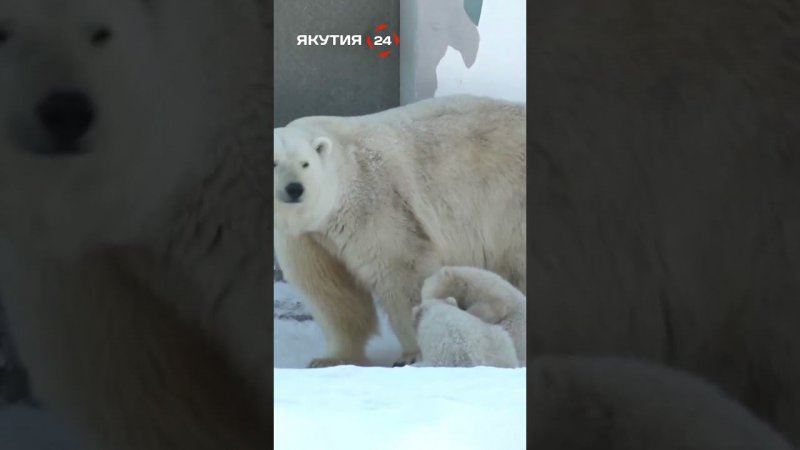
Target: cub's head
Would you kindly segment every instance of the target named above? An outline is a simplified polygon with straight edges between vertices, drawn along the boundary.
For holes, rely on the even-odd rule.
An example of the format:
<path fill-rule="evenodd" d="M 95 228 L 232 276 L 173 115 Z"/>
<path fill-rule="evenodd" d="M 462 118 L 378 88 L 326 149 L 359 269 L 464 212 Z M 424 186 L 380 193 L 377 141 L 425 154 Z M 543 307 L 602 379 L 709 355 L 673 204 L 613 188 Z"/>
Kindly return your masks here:
<path fill-rule="evenodd" d="M 321 130 L 294 123 L 274 130 L 274 209 L 275 227 L 291 234 L 296 234 L 318 230 L 338 205 L 341 187 L 341 173 L 340 154 L 337 150 L 337 141 Z"/>
<path fill-rule="evenodd" d="M 421 303 L 412 307 L 412 318 L 415 331 L 417 330 L 422 319 L 429 311 L 435 308 L 451 308 L 453 307 L 458 308 L 457 300 L 451 296 L 443 298 L 427 298 L 423 297 Z"/>
<path fill-rule="evenodd" d="M 105 0 L 1 0 L 0 5 L 0 212 L 0 233 L 28 234 L 44 241 L 55 235 L 51 244 L 83 247 L 135 239 L 145 224 L 156 221 L 155 214 L 185 182 L 184 176 L 203 163 L 207 148 L 230 123 L 232 111 L 241 110 L 242 89 L 255 69 L 244 66 L 255 60 L 246 42 L 257 42 L 253 11 L 212 0 L 173 2 L 162 0 L 109 1 Z"/>

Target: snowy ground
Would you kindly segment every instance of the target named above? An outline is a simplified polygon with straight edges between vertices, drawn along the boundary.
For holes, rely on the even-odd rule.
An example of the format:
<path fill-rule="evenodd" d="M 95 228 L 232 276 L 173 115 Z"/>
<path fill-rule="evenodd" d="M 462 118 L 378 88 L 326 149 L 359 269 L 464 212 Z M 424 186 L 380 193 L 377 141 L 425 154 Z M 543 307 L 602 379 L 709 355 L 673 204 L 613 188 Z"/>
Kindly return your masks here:
<path fill-rule="evenodd" d="M 410 367 L 389 368 L 401 353 L 399 343 L 388 327 L 385 316 L 381 315 L 381 334 L 368 344 L 367 354 L 381 367 L 360 368 L 351 366 L 310 370 L 304 368 L 312 358 L 325 355 L 325 344 L 320 329 L 312 320 L 293 289 L 284 283 L 276 283 L 275 288 L 274 346 L 275 350 L 275 448 L 279 450 L 341 449 L 354 450 L 369 449 L 510 450 L 525 449 L 525 370 L 484 368 L 454 369 Z M 0 406 L 0 450 L 90 450 L 76 438 L 76 434 L 46 412 L 25 407 Z"/>
<path fill-rule="evenodd" d="M 360 368 L 351 366 L 311 370 L 303 369 L 313 357 L 324 356 L 325 346 L 320 329 L 309 317 L 294 291 L 287 284 L 277 283 L 274 290 L 276 302 L 275 339 L 275 448 L 279 450 L 300 450 L 316 448 L 358 450 L 365 449 L 512 450 L 525 448 L 525 369 L 467 368 L 454 369 L 413 367 L 399 368 L 378 367 Z M 389 366 L 400 354 L 399 343 L 388 327 L 385 316 L 381 315 L 381 335 L 369 343 L 366 353 L 378 364 Z"/>
<path fill-rule="evenodd" d="M 420 368 L 358 368 L 348 366 L 315 370 L 275 369 L 275 448 L 279 450 L 303 450 L 307 449 L 350 450 L 384 449 L 389 450 L 424 449 L 449 450 L 525 450 L 525 370 L 518 369 L 472 368 L 468 369 Z"/>

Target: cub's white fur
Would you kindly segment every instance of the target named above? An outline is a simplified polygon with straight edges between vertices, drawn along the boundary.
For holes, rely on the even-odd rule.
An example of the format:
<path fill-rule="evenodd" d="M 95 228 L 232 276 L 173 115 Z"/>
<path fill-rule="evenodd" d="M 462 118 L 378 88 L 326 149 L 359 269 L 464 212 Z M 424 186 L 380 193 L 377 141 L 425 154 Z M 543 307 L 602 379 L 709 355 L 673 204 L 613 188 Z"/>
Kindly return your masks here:
<path fill-rule="evenodd" d="M 417 340 L 421 350 L 422 364 L 431 366 L 458 367 L 491 366 L 505 368 L 513 368 L 519 366 L 513 344 L 507 332 L 500 326 L 488 324 L 474 316 L 461 310 L 452 296 L 444 299 L 424 298 L 420 305 L 413 306 L 412 313 Z"/>
<path fill-rule="evenodd" d="M 479 268 L 446 266 L 441 268 L 424 282 L 421 293 L 422 298 L 443 298 L 452 296 L 456 299 L 460 308 L 488 323 L 501 325 L 512 338 L 520 364 L 524 366 L 526 359 L 526 299 L 524 294 L 497 274 Z"/>

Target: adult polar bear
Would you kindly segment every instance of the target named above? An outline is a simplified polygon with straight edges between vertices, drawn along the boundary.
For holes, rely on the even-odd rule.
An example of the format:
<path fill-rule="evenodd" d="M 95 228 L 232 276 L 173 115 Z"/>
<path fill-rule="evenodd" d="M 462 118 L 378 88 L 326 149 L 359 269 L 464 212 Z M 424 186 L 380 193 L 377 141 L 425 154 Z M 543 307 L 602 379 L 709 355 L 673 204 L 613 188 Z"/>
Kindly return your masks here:
<path fill-rule="evenodd" d="M 0 10 L 0 289 L 20 354 L 30 372 L 34 394 L 48 408 L 81 425 L 104 448 L 118 450 L 209 449 L 253 449 L 269 447 L 272 408 L 270 306 L 264 295 L 270 285 L 269 194 L 255 180 L 267 179 L 271 112 L 271 3 L 259 0 L 79 0 L 2 0 Z"/>
<path fill-rule="evenodd" d="M 312 314 L 323 330 L 329 346 L 329 356 L 311 361 L 311 367 L 368 363 L 364 351 L 367 340 L 376 330 L 377 321 L 371 293 L 377 296 L 404 351 L 398 365 L 414 362 L 420 352 L 414 337 L 411 308 L 420 301 L 422 281 L 442 265 L 472 265 L 494 271 L 525 291 L 526 189 L 525 106 L 486 98 L 461 95 L 427 100 L 369 115 L 353 117 L 316 116 L 301 118 L 275 130 L 274 195 L 276 255 L 286 277 L 308 300 Z"/>

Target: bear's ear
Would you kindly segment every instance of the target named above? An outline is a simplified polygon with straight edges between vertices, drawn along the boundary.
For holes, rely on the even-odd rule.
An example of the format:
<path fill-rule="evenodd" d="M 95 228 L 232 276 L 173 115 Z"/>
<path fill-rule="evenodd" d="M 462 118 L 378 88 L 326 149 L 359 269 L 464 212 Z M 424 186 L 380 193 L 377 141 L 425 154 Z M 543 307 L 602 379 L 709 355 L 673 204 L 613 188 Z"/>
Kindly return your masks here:
<path fill-rule="evenodd" d="M 322 136 L 317 138 L 313 141 L 312 146 L 319 155 L 322 156 L 326 154 L 332 147 L 333 144 L 329 138 Z"/>
<path fill-rule="evenodd" d="M 443 301 L 448 304 L 458 307 L 458 305 L 457 301 L 454 297 L 450 296 L 443 300 Z"/>

